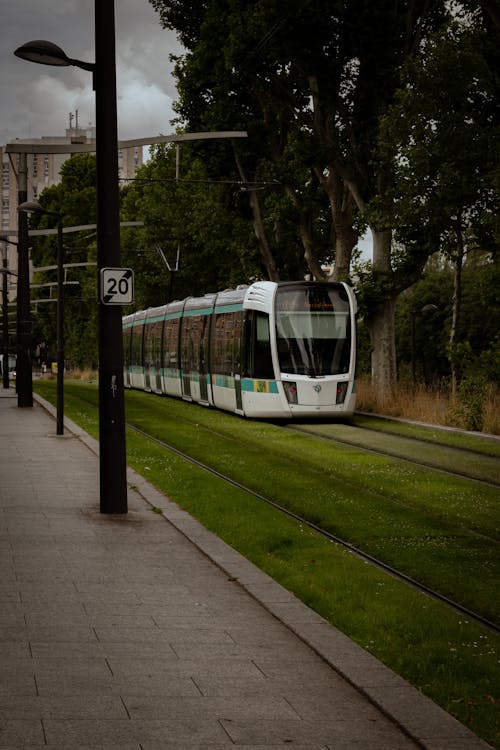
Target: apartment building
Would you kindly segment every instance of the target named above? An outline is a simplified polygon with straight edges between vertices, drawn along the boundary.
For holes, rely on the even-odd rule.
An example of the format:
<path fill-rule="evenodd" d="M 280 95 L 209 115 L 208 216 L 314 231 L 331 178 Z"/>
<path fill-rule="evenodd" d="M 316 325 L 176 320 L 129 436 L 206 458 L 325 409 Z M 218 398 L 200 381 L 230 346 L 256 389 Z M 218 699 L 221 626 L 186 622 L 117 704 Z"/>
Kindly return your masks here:
<path fill-rule="evenodd" d="M 27 201 L 37 200 L 44 189 L 60 182 L 60 170 L 62 165 L 72 154 L 50 153 L 50 147 L 77 143 L 95 145 L 95 128 L 90 125 L 85 128 L 79 127 L 78 112 L 69 114 L 69 122 L 64 136 L 45 136 L 40 138 L 18 139 L 13 142 L 18 146 L 22 145 L 42 147 L 46 144 L 48 153 L 27 153 L 28 184 L 27 189 Z M 2 200 L 0 220 L 0 233 L 15 242 L 16 238 L 15 234 L 9 236 L 9 231 L 17 231 L 17 221 L 18 189 L 17 178 L 19 154 L 8 154 L 4 146 L 1 146 L 2 178 Z M 119 178 L 123 180 L 133 178 L 137 170 L 143 163 L 142 146 L 136 146 L 119 150 L 118 158 Z M 8 244 L 8 267 L 14 271 L 17 267 L 17 253 L 15 245 Z M 9 277 L 9 300 L 16 297 L 15 277 Z"/>

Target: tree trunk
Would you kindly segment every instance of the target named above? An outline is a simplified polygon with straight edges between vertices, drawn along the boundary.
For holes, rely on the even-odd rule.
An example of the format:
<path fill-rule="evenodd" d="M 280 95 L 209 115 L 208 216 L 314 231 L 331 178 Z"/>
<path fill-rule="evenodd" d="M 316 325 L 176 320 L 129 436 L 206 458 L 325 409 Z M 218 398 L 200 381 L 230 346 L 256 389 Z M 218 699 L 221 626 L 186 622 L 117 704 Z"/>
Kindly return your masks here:
<path fill-rule="evenodd" d="M 262 216 L 261 206 L 255 189 L 248 191 L 250 205 L 252 213 L 252 220 L 254 232 L 259 246 L 262 262 L 267 272 L 270 281 L 279 281 L 279 274 L 270 245 L 268 241 Z M 242 181 L 246 183 L 248 182 L 242 165 L 233 142 L 233 151 L 237 167 Z"/>
<path fill-rule="evenodd" d="M 359 234 L 353 227 L 355 203 L 351 193 L 346 188 L 343 180 L 331 166 L 326 177 L 319 170 L 315 169 L 316 176 L 328 197 L 335 234 L 335 257 L 334 266 L 331 276 L 333 281 L 345 281 L 349 276 L 353 250 L 359 238 Z"/>
<path fill-rule="evenodd" d="M 317 257 L 312 236 L 310 230 L 309 222 L 307 221 L 305 217 L 301 216 L 299 223 L 299 231 L 303 248 L 304 248 L 304 258 L 311 274 L 312 278 L 315 280 L 320 280 L 325 279 L 326 275 L 321 266 L 321 264 Z"/>
<path fill-rule="evenodd" d="M 254 233 L 258 242 L 261 254 L 262 261 L 266 269 L 270 281 L 279 281 L 279 274 L 267 237 L 264 225 L 259 199 L 255 190 L 249 190 L 249 196 L 250 204 L 252 212 Z"/>
<path fill-rule="evenodd" d="M 330 163 L 326 172 L 322 166 L 315 166 L 314 172 L 317 179 L 324 189 L 329 201 L 335 233 L 335 262 L 332 276 L 333 280 L 340 281 L 346 280 L 349 275 L 353 249 L 358 239 L 358 234 L 353 227 L 354 213 L 358 196 L 354 193 L 354 186 L 347 185 L 343 177 L 343 173 L 338 164 Z M 322 147 L 331 152 L 333 145 L 336 141 L 336 135 L 332 126 L 332 120 L 325 113 L 322 107 L 318 78 L 314 74 L 308 77 L 312 100 L 314 127 Z M 362 211 L 362 207 L 358 204 L 358 208 Z"/>
<path fill-rule="evenodd" d="M 393 394 L 393 389 L 396 379 L 395 316 L 396 297 L 382 300 L 377 308 L 365 321 L 369 332 L 372 350 L 371 355 L 371 361 L 372 383 L 378 396 L 385 402 L 390 401 Z"/>
<path fill-rule="evenodd" d="M 320 280 L 325 278 L 325 274 L 321 267 L 321 264 L 316 254 L 311 225 L 309 217 L 305 215 L 300 203 L 297 199 L 295 192 L 290 186 L 285 186 L 286 193 L 296 210 L 299 217 L 298 222 L 298 230 L 304 252 L 304 258 L 313 279 Z"/>
<path fill-rule="evenodd" d="M 382 229 L 384 230 L 375 229 L 372 225 L 373 246 L 373 271 L 375 275 L 388 274 L 392 274 L 391 261 L 391 253 L 392 233 L 390 229 Z"/>
<path fill-rule="evenodd" d="M 382 400 L 387 401 L 391 399 L 397 376 L 396 363 L 395 328 L 395 309 L 398 293 L 389 291 L 382 291 L 379 302 L 375 308 L 367 317 L 366 322 L 370 336 L 372 351 L 371 365 L 372 369 L 372 382 Z M 373 274 L 375 283 L 391 279 L 391 242 L 392 236 L 390 230 L 378 230 L 372 226 L 374 251 L 373 258 Z"/>

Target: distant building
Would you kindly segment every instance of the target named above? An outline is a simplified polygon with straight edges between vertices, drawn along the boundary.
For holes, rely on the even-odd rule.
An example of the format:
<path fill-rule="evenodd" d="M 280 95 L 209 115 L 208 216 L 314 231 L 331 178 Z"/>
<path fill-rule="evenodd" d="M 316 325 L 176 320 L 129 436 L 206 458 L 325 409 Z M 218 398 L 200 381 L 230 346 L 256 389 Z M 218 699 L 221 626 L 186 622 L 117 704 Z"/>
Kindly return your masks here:
<path fill-rule="evenodd" d="M 27 201 L 37 200 L 44 189 L 60 182 L 60 171 L 63 164 L 72 155 L 68 154 L 49 154 L 37 153 L 27 155 L 28 182 Z M 17 154 L 7 154 L 4 146 L 1 146 L 2 176 L 2 202 L 0 220 L 0 231 L 5 235 L 10 230 L 16 230 L 18 221 L 17 212 L 17 173 L 19 157 Z M 90 125 L 86 128 L 80 127 L 78 121 L 78 110 L 74 113 L 69 113 L 69 125 L 64 136 L 45 136 L 40 138 L 16 139 L 15 143 L 43 146 L 71 144 L 77 143 L 88 144 L 95 144 L 95 128 Z M 137 169 L 143 164 L 143 155 L 142 146 L 136 146 L 119 150 L 118 158 L 119 178 L 126 180 L 134 177 Z M 17 254 L 15 246 L 8 244 L 8 265 L 11 270 L 17 268 Z M 10 277 L 9 300 L 14 299 L 16 295 L 15 284 L 15 277 Z M 10 239 L 15 241 L 16 237 L 12 235 Z"/>

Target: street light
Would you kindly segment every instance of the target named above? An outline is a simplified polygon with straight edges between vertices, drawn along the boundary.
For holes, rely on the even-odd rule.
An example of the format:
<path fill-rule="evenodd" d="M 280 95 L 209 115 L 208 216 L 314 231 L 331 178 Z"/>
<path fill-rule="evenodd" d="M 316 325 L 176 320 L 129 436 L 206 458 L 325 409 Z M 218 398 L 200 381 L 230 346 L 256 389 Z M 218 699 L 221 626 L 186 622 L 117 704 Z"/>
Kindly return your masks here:
<path fill-rule="evenodd" d="M 2 369 L 3 389 L 9 389 L 9 343 L 8 320 L 8 280 L 7 276 L 8 272 L 7 244 L 3 245 L 3 259 L 2 276 L 3 274 L 2 289 L 3 296 L 2 299 L 2 355 Z M 2 238 L 4 243 L 7 241 Z"/>
<path fill-rule="evenodd" d="M 99 279 L 103 268 L 120 267 L 120 240 L 116 83 L 114 0 L 95 0 L 95 64 L 69 58 L 60 47 L 44 40 L 36 40 L 19 47 L 14 54 L 22 59 L 54 66 L 75 66 L 93 73 L 93 83 L 96 99 L 97 230 L 98 255 L 97 260 Z M 122 314 L 120 305 L 107 305 L 100 301 L 98 345 L 99 359 L 99 413 L 100 509 L 102 513 L 127 513 L 127 498 L 123 366 Z"/>
<path fill-rule="evenodd" d="M 22 213 L 36 213 L 57 217 L 57 323 L 56 327 L 57 333 L 57 370 L 56 401 L 56 435 L 64 435 L 64 365 L 65 361 L 64 350 L 64 248 L 63 243 L 62 220 L 61 214 L 47 210 L 39 202 L 24 202 L 18 206 L 18 211 Z"/>
<path fill-rule="evenodd" d="M 2 338 L 3 342 L 2 345 L 3 357 L 2 376 L 4 389 L 9 389 L 9 336 L 8 313 L 8 275 L 18 276 L 17 273 L 8 269 L 8 259 L 7 244 L 15 246 L 18 250 L 18 243 L 11 240 L 2 234 L 0 237 L 0 241 L 4 243 L 2 271 L 3 278 L 2 289 L 3 294 L 2 311 L 2 318 L 3 322 L 2 327 L 3 331 Z M 17 385 L 17 372 L 16 374 L 16 387 Z M 18 320 L 19 322 L 19 315 L 17 315 Z M 17 329 L 19 332 L 19 325 Z"/>
<path fill-rule="evenodd" d="M 15 50 L 14 54 L 23 59 L 33 62 L 54 66 L 75 66 L 92 72 L 96 69 L 94 64 L 69 58 L 59 46 L 51 42 L 44 40 L 34 40 L 23 45 Z"/>
<path fill-rule="evenodd" d="M 18 241 L 17 245 L 18 255 L 17 300 L 17 323 L 16 327 L 17 343 L 16 384 L 18 408 L 33 407 L 32 365 L 31 353 L 32 345 L 32 323 L 30 307 L 28 222 L 26 213 L 19 213 L 18 218 Z M 20 154 L 18 166 L 18 205 L 27 200 L 27 159 L 26 154 Z"/>

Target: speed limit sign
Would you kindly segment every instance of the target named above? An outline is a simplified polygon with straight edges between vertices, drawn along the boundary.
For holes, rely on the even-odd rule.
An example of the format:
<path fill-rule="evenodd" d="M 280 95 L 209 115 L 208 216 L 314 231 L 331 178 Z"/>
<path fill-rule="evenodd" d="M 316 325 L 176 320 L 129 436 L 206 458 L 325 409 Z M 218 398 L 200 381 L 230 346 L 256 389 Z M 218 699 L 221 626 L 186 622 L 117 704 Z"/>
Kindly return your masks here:
<path fill-rule="evenodd" d="M 133 270 L 129 268 L 108 268 L 101 268 L 100 274 L 101 280 L 101 302 L 106 305 L 127 305 L 134 303 L 134 277 Z"/>

